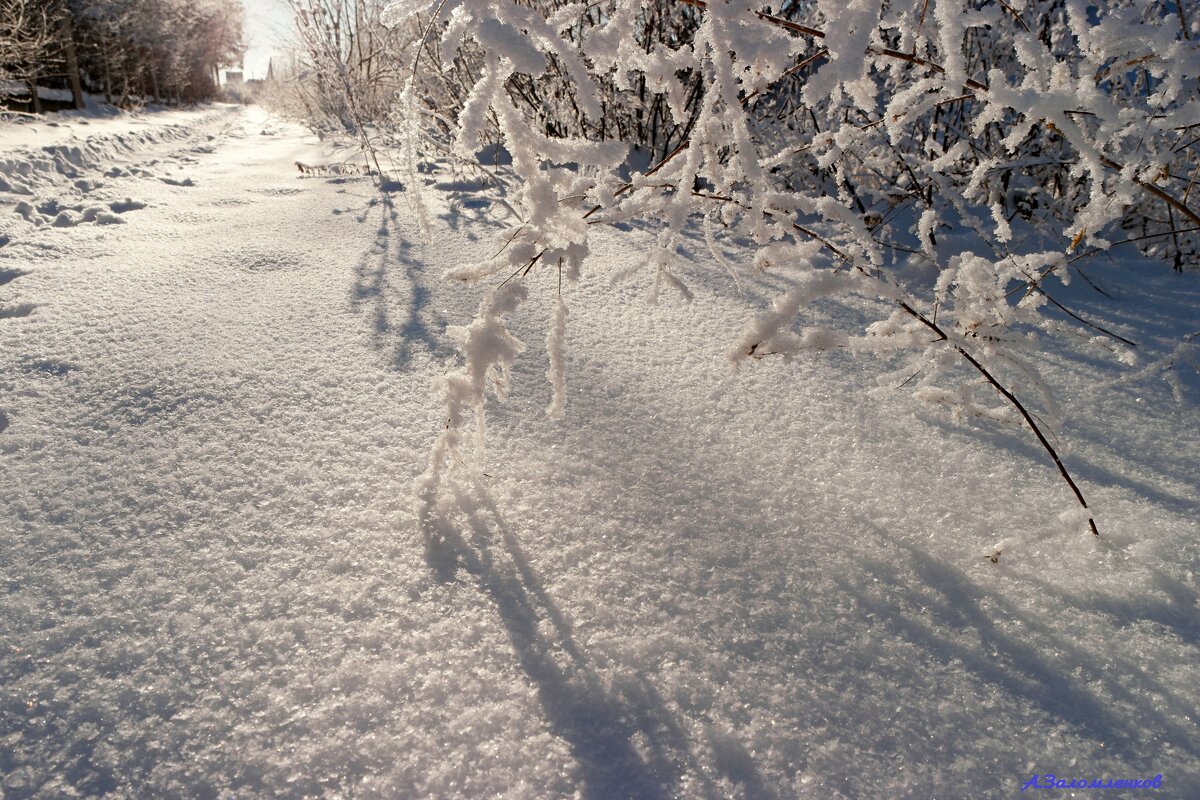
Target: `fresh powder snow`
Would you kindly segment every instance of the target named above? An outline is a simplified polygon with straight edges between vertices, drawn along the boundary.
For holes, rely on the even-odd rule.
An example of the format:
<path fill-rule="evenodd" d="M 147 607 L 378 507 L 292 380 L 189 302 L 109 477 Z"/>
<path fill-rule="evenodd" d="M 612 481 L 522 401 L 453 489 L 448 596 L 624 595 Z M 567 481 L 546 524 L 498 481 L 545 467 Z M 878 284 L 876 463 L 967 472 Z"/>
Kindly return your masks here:
<path fill-rule="evenodd" d="M 218 106 L 126 116 L 65 115 L 0 127 L 0 778 L 6 798 L 815 798 L 994 798 L 1018 796 L 1031 779 L 1146 780 L 1161 775 L 1161 787 L 1095 796 L 1200 797 L 1200 430 L 1195 373 L 1171 367 L 1196 355 L 1178 339 L 1197 327 L 1200 285 L 1162 263 L 1091 261 L 1088 274 L 1108 295 L 1075 280 L 1060 297 L 1140 345 L 1142 369 L 1095 389 L 1096 364 L 1083 355 L 1053 357 L 1043 369 L 1067 420 L 1061 448 L 1104 533 L 1093 538 L 1043 452 L 994 396 L 914 399 L 845 347 L 825 356 L 800 352 L 835 345 L 820 331 L 871 319 L 862 300 L 838 298 L 800 312 L 810 331 L 787 329 L 799 306 L 828 288 L 758 271 L 727 275 L 738 247 L 689 230 L 681 241 L 692 302 L 590 272 L 561 289 L 552 270 L 519 285 L 540 304 L 489 300 L 508 326 L 489 333 L 485 291 L 442 279 L 488 260 L 511 213 L 445 165 L 381 185 L 361 162 L 257 108 Z M 415 502 L 446 421 L 439 387 L 472 337 L 510 368 L 506 401 L 490 405 L 473 484 L 452 486 L 464 523 L 427 542 Z M 610 273 L 633 272 L 659 248 L 655 229 L 624 225 L 593 230 L 591 256 Z M 777 297 L 780 324 L 765 333 L 781 357 L 730 364 L 727 353 Z M 835 53 L 867 30 L 852 26 L 829 45 Z M 1086 791 L 1027 789 L 1032 796 L 1092 797 Z M 419 189 L 429 215 L 422 234 L 411 197 Z M 941 414 L 939 400 L 975 415 Z"/>

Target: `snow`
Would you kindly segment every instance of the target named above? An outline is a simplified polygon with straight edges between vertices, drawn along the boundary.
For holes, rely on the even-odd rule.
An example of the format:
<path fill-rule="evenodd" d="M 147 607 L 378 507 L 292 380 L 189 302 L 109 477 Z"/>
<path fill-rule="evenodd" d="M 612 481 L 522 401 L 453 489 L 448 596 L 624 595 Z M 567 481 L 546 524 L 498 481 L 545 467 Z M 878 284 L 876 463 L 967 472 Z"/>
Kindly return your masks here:
<path fill-rule="evenodd" d="M 0 81 L 0 93 L 22 99 L 28 99 L 30 94 L 30 85 L 24 81 L 10 81 Z M 44 100 L 50 100 L 62 102 L 73 101 L 73 96 L 70 90 L 55 89 L 42 86 L 37 86 L 38 97 Z"/>
<path fill-rule="evenodd" d="M 508 218 L 503 205 L 451 197 L 464 183 L 449 172 L 424 176 L 433 234 L 422 237 L 404 191 L 379 192 L 368 175 L 303 175 L 294 165 L 339 163 L 345 156 L 260 110 L 223 107 L 8 127 L 0 138 L 0 429 L 0 774 L 7 797 L 316 797 L 850 798 L 1011 797 L 1032 777 L 1163 780 L 1156 797 L 1200 795 L 1200 588 L 1197 584 L 1200 432 L 1194 373 L 1180 370 L 1179 390 L 1159 377 L 1200 308 L 1194 273 L 1093 260 L 1088 272 L 1116 301 L 1074 280 L 1059 299 L 1140 344 L 1140 378 L 1093 391 L 1097 361 L 1062 355 L 1047 372 L 1064 410 L 1066 459 L 1084 486 L 1103 535 L 1085 534 L 1064 488 L 1027 431 L 971 417 L 960 423 L 900 392 L 873 392 L 877 367 L 845 350 L 746 361 L 731 375 L 726 353 L 773 298 L 822 290 L 746 269 L 740 294 L 697 230 L 681 238 L 693 301 L 650 303 L 642 282 L 609 283 L 608 275 L 634 271 L 656 251 L 655 230 L 596 228 L 593 258 L 603 266 L 560 288 L 553 270 L 531 274 L 526 304 L 503 306 L 514 341 L 473 318 L 484 292 L 440 279 L 448 269 L 487 261 Z M 508 400 L 490 405 L 478 486 L 458 488 L 466 522 L 432 544 L 420 537 L 412 495 L 445 422 L 436 392 L 456 353 L 449 326 L 513 355 Z M 814 333 L 871 317 L 854 300 L 830 297 L 803 313 L 801 330 L 775 333 L 788 352 L 838 344 Z M 562 419 L 545 415 L 566 389 Z"/>

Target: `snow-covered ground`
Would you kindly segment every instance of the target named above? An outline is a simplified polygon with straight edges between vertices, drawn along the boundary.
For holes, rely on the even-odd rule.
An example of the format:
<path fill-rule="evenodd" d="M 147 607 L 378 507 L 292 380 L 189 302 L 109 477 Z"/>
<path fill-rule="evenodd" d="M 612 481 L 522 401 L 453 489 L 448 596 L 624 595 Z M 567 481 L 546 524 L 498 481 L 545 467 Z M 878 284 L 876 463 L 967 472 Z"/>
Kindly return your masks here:
<path fill-rule="evenodd" d="M 871 393 L 878 366 L 847 357 L 756 363 L 731 376 L 724 354 L 751 310 L 765 307 L 783 279 L 745 276 L 742 294 L 695 242 L 694 303 L 650 302 L 637 281 L 610 286 L 607 276 L 644 258 L 647 232 L 602 231 L 596 271 L 569 290 L 567 417 L 548 420 L 543 339 L 556 280 L 547 272 L 512 327 L 528 344 L 508 403 L 492 407 L 476 515 L 446 553 L 428 554 L 413 515 L 412 487 L 443 420 L 433 387 L 455 356 L 443 329 L 470 319 L 480 292 L 440 282 L 443 269 L 491 254 L 501 209 L 450 174 L 428 177 L 435 233 L 421 237 L 403 189 L 381 193 L 366 176 L 303 177 L 293 164 L 331 161 L 316 139 L 255 109 L 218 108 L 0 130 L 0 766 L 5 798 L 62 797 L 951 798 L 1015 797 L 1033 776 L 1094 780 L 1162 779 L 1160 789 L 1026 790 L 1039 797 L 1200 797 L 1200 423 L 1193 382 L 1182 406 L 1156 377 L 1097 391 L 1094 361 L 1062 357 L 1051 370 L 1068 420 L 1069 463 L 1098 513 L 1100 540 L 1059 523 L 1072 498 L 1026 431 L 955 425 L 902 393 Z M 1152 263 L 1120 270 L 1097 261 L 1091 274 L 1117 301 L 1073 283 L 1071 302 L 1156 353 L 1197 327 L 1200 284 Z M 855 319 L 862 311 L 835 303 L 812 314 Z"/>

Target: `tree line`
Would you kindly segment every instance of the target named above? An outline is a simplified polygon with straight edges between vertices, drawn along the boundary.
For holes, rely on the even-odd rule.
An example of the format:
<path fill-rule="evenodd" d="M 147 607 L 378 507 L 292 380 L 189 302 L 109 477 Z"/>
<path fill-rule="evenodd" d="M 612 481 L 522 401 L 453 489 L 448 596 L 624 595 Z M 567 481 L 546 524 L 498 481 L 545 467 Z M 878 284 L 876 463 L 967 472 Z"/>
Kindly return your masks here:
<path fill-rule="evenodd" d="M 239 0 L 0 0 L 0 99 L 12 106 L 24 105 L 37 114 L 46 105 L 37 88 L 56 90 L 76 108 L 83 108 L 85 92 L 101 96 L 109 103 L 124 106 L 147 102 L 186 103 L 213 98 L 219 85 L 219 67 L 239 62 L 244 49 L 242 35 L 244 11 Z"/>

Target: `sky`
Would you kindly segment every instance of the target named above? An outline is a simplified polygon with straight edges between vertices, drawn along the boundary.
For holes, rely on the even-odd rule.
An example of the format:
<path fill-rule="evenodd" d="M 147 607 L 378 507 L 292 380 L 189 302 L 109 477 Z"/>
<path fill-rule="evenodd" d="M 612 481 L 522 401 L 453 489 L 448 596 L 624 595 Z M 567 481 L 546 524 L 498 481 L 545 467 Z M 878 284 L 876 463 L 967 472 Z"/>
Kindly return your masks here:
<path fill-rule="evenodd" d="M 265 78 L 271 57 L 283 52 L 285 43 L 291 38 L 293 27 L 293 14 L 286 0 L 242 0 L 246 13 L 245 37 L 247 46 L 244 62 L 245 79 Z"/>

